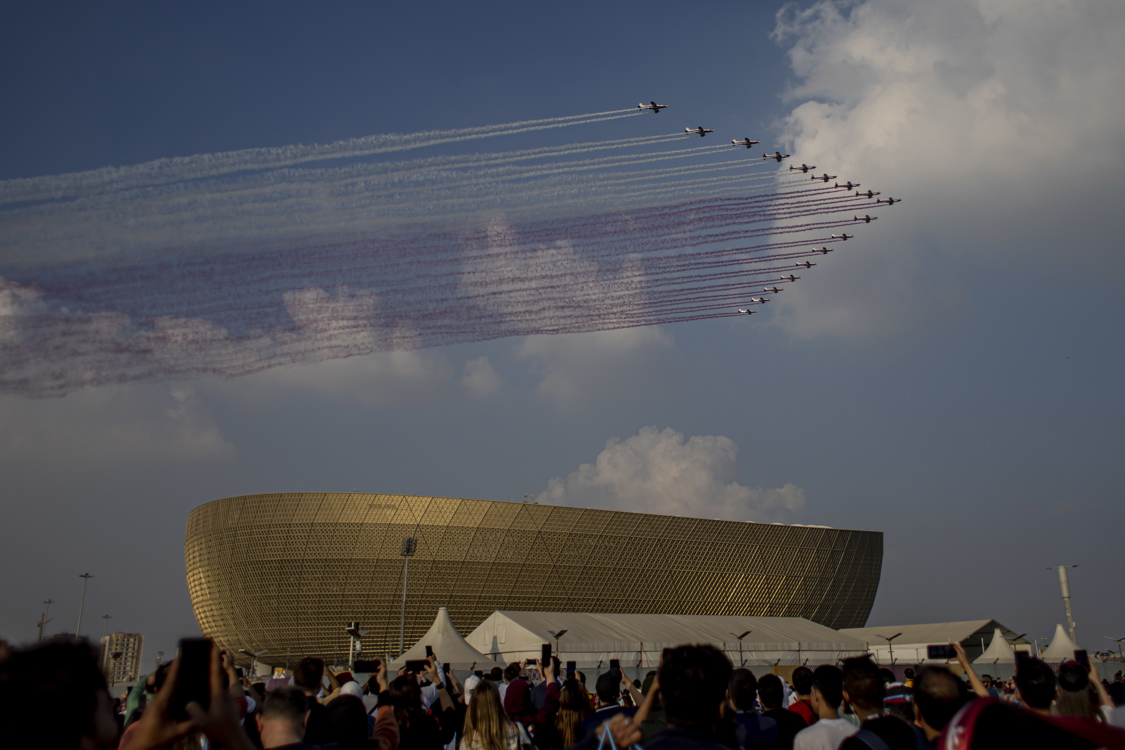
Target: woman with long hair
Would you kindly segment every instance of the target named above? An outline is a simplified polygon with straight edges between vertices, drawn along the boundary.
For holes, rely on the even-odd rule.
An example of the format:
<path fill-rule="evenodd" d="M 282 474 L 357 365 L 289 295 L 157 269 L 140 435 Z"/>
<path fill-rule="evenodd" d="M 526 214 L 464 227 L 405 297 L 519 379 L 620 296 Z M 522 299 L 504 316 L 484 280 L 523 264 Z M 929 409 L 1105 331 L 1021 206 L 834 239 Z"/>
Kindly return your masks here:
<path fill-rule="evenodd" d="M 434 719 L 422 709 L 421 691 L 415 674 L 406 674 L 398 677 L 390 683 L 388 692 L 391 705 L 394 707 L 394 716 L 399 728 L 400 748 L 416 748 L 420 750 L 439 750 L 443 745 L 440 729 Z"/>
<path fill-rule="evenodd" d="M 1078 663 L 1067 663 L 1061 665 L 1057 672 L 1058 682 L 1056 700 L 1056 708 L 1059 715 L 1063 716 L 1087 718 L 1097 720 L 1101 718 L 1098 708 L 1098 696 L 1086 672 Z"/>
<path fill-rule="evenodd" d="M 510 720 L 504 710 L 497 687 L 491 680 L 482 680 L 474 689 L 466 712 L 462 738 L 459 743 L 459 750 L 517 750 L 531 747 L 531 740 L 522 728 Z"/>
<path fill-rule="evenodd" d="M 585 688 L 575 679 L 569 679 L 564 682 L 561 692 L 559 707 L 555 722 L 555 728 L 559 743 L 558 747 L 568 747 L 576 743 L 583 738 L 584 732 L 581 723 L 593 715 L 593 711 Z"/>

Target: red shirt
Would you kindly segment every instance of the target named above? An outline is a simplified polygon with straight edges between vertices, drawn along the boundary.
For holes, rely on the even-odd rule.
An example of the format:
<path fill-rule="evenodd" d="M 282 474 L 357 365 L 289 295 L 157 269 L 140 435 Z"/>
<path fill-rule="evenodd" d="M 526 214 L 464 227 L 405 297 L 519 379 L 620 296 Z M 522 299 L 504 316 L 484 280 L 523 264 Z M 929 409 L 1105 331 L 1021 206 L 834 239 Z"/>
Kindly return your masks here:
<path fill-rule="evenodd" d="M 811 707 L 811 703 L 808 699 L 803 699 L 793 703 L 789 706 L 788 710 L 798 714 L 805 720 L 806 724 L 811 725 L 817 722 L 818 717 Z"/>

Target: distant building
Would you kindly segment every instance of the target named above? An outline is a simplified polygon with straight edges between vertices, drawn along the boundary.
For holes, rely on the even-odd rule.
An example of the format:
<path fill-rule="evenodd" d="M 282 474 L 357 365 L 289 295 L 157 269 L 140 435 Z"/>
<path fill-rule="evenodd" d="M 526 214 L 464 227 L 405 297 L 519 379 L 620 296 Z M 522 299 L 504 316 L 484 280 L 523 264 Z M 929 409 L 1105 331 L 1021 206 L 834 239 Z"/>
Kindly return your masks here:
<path fill-rule="evenodd" d="M 127 633 L 117 632 L 101 638 L 101 658 L 103 672 L 111 685 L 134 682 L 140 678 L 143 647 L 143 635 L 136 633 Z M 115 660 L 113 656 L 120 654 Z"/>
<path fill-rule="evenodd" d="M 995 620 L 975 620 L 929 624 L 899 625 L 841 629 L 840 632 L 865 642 L 877 662 L 882 665 L 899 664 L 919 664 L 927 662 L 927 649 L 929 645 L 961 644 L 969 660 L 973 661 L 980 657 L 989 647 L 997 630 L 1018 649 L 1030 651 L 1031 646 L 1022 636 Z"/>

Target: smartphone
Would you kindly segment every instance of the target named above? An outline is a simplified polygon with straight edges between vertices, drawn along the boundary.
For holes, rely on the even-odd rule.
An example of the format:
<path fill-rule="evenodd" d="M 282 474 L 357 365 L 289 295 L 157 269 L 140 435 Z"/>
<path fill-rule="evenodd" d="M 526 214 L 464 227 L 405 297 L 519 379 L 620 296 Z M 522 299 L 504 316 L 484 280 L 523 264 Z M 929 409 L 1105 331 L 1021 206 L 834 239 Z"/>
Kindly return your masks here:
<path fill-rule="evenodd" d="M 425 672 L 429 662 L 428 660 L 407 660 L 405 663 L 405 668 L 406 672 L 411 673 L 420 674 Z"/>
<path fill-rule="evenodd" d="M 1021 667 L 1032 657 L 1027 652 L 1021 651 L 1016 651 L 1015 653 L 1016 663 L 1016 673 L 1020 673 Z"/>
<path fill-rule="evenodd" d="M 375 659 L 373 660 L 355 660 L 353 667 L 355 673 L 373 673 L 378 671 L 380 666 L 380 659 Z"/>
<path fill-rule="evenodd" d="M 483 680 L 484 676 L 483 670 L 474 670 L 474 675 L 479 678 Z"/>
<path fill-rule="evenodd" d="M 432 658 L 434 654 L 431 646 L 426 644 L 425 649 L 425 653 L 427 658 Z"/>
<path fill-rule="evenodd" d="M 443 663 L 442 668 L 443 672 L 447 675 L 451 673 L 451 667 L 450 663 Z"/>
<path fill-rule="evenodd" d="M 532 665 L 536 665 L 538 661 L 534 658 L 528 658 L 527 660 L 526 658 L 526 662 L 529 666 Z"/>
<path fill-rule="evenodd" d="M 577 670 L 575 661 L 569 661 L 566 663 L 567 679 L 574 679 L 576 675 Z"/>
<path fill-rule="evenodd" d="M 189 702 L 197 702 L 205 712 L 210 707 L 210 665 L 212 642 L 205 638 L 191 638 L 180 640 L 180 662 L 176 682 L 168 706 L 168 716 L 176 721 L 184 721 L 190 719 L 185 708 Z"/>
<path fill-rule="evenodd" d="M 1090 672 L 1090 663 L 1087 650 L 1080 649 L 1074 651 L 1075 660 L 1081 665 L 1086 672 Z"/>
<path fill-rule="evenodd" d="M 618 659 L 610 659 L 610 671 L 616 671 L 620 673 L 621 669 L 620 668 L 620 663 Z"/>
<path fill-rule="evenodd" d="M 239 679 L 244 679 L 245 675 L 243 668 L 239 667 L 236 667 L 235 671 L 236 675 Z"/>
<path fill-rule="evenodd" d="M 927 646 L 927 658 L 931 660 L 948 660 L 957 658 L 956 651 L 952 644 L 944 644 L 942 645 L 931 645 Z"/>
<path fill-rule="evenodd" d="M 550 643 L 543 643 L 541 649 L 541 663 L 545 665 L 550 664 L 552 656 L 552 647 Z"/>

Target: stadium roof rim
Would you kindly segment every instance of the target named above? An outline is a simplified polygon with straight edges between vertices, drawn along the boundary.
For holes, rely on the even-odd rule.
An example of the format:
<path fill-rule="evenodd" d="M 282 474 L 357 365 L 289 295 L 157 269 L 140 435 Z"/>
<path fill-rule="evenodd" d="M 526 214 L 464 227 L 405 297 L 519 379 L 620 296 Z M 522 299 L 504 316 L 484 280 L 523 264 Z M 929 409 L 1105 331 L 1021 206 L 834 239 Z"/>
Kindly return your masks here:
<path fill-rule="evenodd" d="M 586 506 L 568 506 L 534 502 L 530 503 L 519 501 L 461 497 L 445 495 L 421 495 L 398 493 L 375 493 L 348 491 L 280 491 L 276 492 L 254 493 L 224 497 L 208 502 L 196 507 L 201 508 L 214 503 L 250 498 L 268 497 L 275 495 L 307 495 L 375 497 L 411 499 L 436 499 L 475 502 L 504 503 L 514 505 L 524 505 L 548 508 L 568 508 L 578 510 L 586 510 L 598 513 L 625 514 L 641 516 L 683 518 L 698 521 L 712 521 L 722 523 L 749 524 L 783 526 L 797 528 L 822 529 L 837 531 L 858 531 L 882 534 L 879 530 L 796 523 L 785 523 L 770 521 L 750 521 L 714 518 L 704 518 L 697 516 L 645 512 L 613 509 L 597 508 Z"/>

